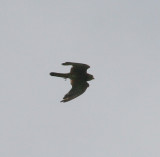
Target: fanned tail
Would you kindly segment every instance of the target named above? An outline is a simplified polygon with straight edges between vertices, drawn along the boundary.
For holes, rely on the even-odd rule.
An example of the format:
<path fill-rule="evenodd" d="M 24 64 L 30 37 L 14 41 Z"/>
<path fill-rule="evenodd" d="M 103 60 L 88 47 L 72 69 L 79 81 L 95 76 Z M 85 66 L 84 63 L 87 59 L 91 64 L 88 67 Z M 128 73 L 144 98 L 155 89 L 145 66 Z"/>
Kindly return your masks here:
<path fill-rule="evenodd" d="M 62 73 L 51 72 L 50 75 L 53 76 L 65 78 L 68 78 L 69 77 L 68 74 Z"/>

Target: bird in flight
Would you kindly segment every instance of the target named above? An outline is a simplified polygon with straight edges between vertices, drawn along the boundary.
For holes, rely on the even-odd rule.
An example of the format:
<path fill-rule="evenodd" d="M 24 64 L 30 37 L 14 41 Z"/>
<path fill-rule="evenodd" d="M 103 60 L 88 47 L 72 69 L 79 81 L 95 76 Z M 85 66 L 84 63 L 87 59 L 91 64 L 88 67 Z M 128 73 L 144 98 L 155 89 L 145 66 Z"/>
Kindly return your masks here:
<path fill-rule="evenodd" d="M 65 79 L 68 78 L 72 81 L 71 82 L 72 87 L 70 91 L 64 96 L 62 101 L 60 102 L 66 102 L 71 100 L 79 96 L 84 93 L 89 86 L 90 85 L 86 82 L 88 81 L 92 81 L 90 80 L 94 79 L 93 75 L 87 73 L 87 69 L 91 67 L 90 66 L 86 64 L 70 62 L 64 62 L 66 63 L 62 63 L 62 65 L 71 65 L 72 67 L 70 71 L 70 73 L 61 73 L 51 72 L 50 75 L 53 76 L 65 78 Z"/>

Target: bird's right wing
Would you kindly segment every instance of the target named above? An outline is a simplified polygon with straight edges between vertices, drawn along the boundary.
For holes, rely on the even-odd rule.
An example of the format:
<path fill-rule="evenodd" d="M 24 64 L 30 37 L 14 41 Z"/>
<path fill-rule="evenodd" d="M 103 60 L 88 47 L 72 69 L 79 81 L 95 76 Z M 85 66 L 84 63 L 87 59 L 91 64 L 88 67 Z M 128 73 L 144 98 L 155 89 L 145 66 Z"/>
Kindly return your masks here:
<path fill-rule="evenodd" d="M 64 62 L 66 63 L 62 63 L 62 65 L 72 65 L 71 72 L 72 73 L 77 72 L 81 72 L 79 71 L 83 72 L 86 72 L 89 67 L 90 69 L 90 66 L 86 64 L 81 63 L 69 62 Z"/>

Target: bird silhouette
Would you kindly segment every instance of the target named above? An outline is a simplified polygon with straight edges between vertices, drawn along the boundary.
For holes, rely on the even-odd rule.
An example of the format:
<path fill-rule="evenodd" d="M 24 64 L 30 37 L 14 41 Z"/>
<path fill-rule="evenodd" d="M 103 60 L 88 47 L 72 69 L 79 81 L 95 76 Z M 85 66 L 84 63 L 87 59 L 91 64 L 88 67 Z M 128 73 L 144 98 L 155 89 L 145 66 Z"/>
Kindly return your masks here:
<path fill-rule="evenodd" d="M 90 85 L 86 82 L 89 81 L 90 81 L 94 79 L 93 75 L 87 73 L 87 69 L 91 67 L 90 66 L 86 64 L 80 63 L 68 62 L 64 62 L 66 63 L 62 63 L 62 65 L 71 65 L 72 67 L 70 71 L 70 73 L 61 73 L 51 72 L 50 75 L 52 76 L 61 77 L 67 79 L 68 77 L 71 81 L 72 88 L 71 89 L 63 98 L 64 99 L 60 102 L 66 102 L 71 100 L 79 96 L 84 93 L 89 86 Z"/>

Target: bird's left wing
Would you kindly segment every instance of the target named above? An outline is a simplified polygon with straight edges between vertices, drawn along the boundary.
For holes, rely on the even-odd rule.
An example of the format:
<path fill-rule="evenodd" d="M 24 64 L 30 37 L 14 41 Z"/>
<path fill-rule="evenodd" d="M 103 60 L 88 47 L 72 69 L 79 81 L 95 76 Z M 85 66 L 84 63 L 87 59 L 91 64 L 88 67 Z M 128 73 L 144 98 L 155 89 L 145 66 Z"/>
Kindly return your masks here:
<path fill-rule="evenodd" d="M 84 93 L 89 86 L 89 85 L 86 81 L 82 81 L 72 80 L 71 83 L 72 87 L 70 91 L 64 96 L 62 101 L 60 102 L 66 102 L 71 100 L 79 96 Z"/>

